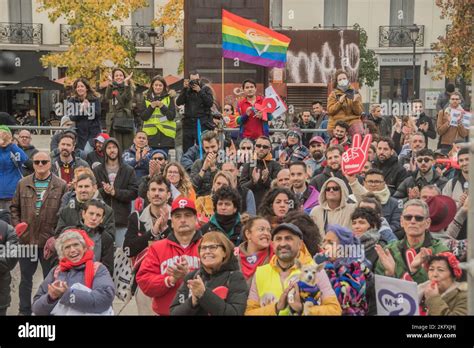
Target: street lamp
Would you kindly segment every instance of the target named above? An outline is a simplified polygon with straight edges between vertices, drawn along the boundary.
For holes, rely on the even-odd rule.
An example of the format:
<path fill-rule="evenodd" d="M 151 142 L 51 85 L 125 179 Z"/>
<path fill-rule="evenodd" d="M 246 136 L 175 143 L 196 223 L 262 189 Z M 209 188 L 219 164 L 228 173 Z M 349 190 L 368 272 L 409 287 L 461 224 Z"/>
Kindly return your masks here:
<path fill-rule="evenodd" d="M 416 68 L 416 43 L 418 39 L 419 35 L 420 28 L 415 24 L 413 26 L 409 28 L 410 36 L 410 38 L 413 44 L 413 96 L 415 100 L 417 96 L 416 93 L 416 74 L 415 76 Z"/>
<path fill-rule="evenodd" d="M 151 27 L 151 29 L 148 33 L 149 38 L 152 49 L 152 79 L 155 75 L 155 48 L 157 40 L 158 33 L 155 31 L 154 27 Z"/>

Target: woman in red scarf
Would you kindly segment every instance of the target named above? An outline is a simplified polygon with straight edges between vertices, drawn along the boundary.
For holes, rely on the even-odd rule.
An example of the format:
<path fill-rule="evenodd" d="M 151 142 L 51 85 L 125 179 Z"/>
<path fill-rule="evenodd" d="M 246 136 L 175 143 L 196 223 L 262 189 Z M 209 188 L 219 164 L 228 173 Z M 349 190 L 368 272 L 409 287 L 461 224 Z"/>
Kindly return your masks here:
<path fill-rule="evenodd" d="M 59 236 L 55 244 L 56 250 L 60 261 L 58 266 L 52 269 L 40 286 L 33 300 L 33 314 L 38 315 L 71 314 L 102 314 L 111 308 L 115 293 L 115 286 L 107 268 L 100 263 L 94 261 L 93 242 L 83 230 L 75 229 L 68 229 Z"/>
<path fill-rule="evenodd" d="M 274 254 L 271 244 L 271 227 L 269 222 L 265 218 L 258 216 L 249 219 L 244 228 L 243 233 L 245 241 L 240 246 L 235 248 L 234 252 L 239 261 L 241 270 L 249 286 L 250 286 L 253 276 L 258 266 L 266 265 Z"/>

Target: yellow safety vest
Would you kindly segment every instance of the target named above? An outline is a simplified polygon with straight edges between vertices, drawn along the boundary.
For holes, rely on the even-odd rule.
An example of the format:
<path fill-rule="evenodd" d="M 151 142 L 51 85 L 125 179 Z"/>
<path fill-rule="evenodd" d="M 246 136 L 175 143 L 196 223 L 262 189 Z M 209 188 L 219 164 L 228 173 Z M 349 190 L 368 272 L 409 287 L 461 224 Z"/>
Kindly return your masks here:
<path fill-rule="evenodd" d="M 162 115 L 160 108 L 155 108 L 153 113 L 149 120 L 145 121 L 143 125 L 143 130 L 149 137 L 156 135 L 159 131 L 166 136 L 174 139 L 176 136 L 176 121 L 169 121 L 166 116 Z M 168 107 L 169 107 L 171 100 L 170 96 L 166 96 L 161 102 Z M 151 102 L 145 99 L 146 107 L 151 106 Z"/>
<path fill-rule="evenodd" d="M 255 278 L 259 299 L 261 299 L 264 297 L 271 296 L 275 298 L 276 303 L 279 299 L 285 289 L 289 286 L 289 282 L 300 274 L 300 270 L 295 267 L 290 273 L 288 277 L 284 281 L 283 285 L 280 278 L 280 274 L 271 263 L 258 267 L 255 274 Z M 290 315 L 290 311 L 289 307 L 288 307 L 279 312 L 279 315 Z"/>

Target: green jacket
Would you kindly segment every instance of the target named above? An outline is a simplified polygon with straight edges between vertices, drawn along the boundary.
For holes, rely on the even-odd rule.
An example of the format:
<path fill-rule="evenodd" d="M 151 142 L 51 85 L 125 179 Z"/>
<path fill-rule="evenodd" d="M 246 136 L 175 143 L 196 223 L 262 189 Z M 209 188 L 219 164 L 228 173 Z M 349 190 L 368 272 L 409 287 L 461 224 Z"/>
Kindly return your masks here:
<path fill-rule="evenodd" d="M 385 249 L 390 250 L 395 262 L 395 278 L 402 278 L 405 273 L 408 272 L 414 281 L 418 284 L 422 283 L 428 280 L 428 275 L 424 268 L 422 267 L 416 272 L 412 274 L 410 273 L 405 257 L 405 252 L 408 247 L 406 237 L 399 241 L 395 241 L 387 245 Z M 422 246 L 423 247 L 431 249 L 433 255 L 449 250 L 440 240 L 432 238 L 429 233 L 425 233 L 425 238 L 423 243 L 415 247 L 417 254 Z M 375 268 L 375 274 L 385 275 L 385 270 L 379 258 Z"/>

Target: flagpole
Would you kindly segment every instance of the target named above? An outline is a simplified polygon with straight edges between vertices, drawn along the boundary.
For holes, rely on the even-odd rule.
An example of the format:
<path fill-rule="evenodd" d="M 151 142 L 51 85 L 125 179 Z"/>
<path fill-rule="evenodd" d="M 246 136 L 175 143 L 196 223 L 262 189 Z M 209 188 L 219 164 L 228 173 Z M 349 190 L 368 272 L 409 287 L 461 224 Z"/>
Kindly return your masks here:
<path fill-rule="evenodd" d="M 224 104 L 225 104 L 224 99 L 225 92 L 224 89 L 225 78 L 224 67 L 224 58 L 222 55 L 221 60 L 221 97 L 221 108 L 223 112 Z"/>

